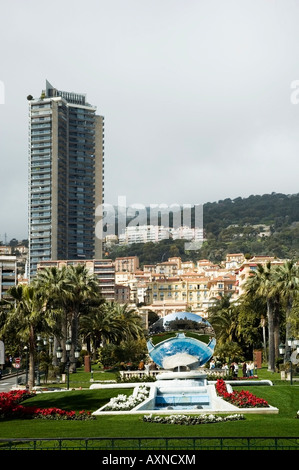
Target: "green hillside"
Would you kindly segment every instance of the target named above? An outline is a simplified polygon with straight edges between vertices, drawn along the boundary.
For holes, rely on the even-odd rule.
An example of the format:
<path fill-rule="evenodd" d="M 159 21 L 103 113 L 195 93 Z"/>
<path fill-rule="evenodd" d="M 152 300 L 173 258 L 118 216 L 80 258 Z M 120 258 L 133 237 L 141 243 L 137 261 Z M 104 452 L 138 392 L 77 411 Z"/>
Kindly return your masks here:
<path fill-rule="evenodd" d="M 185 241 L 181 240 L 164 240 L 158 243 L 133 244 L 126 246 L 116 246 L 106 250 L 105 257 L 114 259 L 120 256 L 139 256 L 141 265 L 152 264 L 166 260 L 171 256 L 180 256 L 184 260 L 208 259 L 218 263 L 224 259 L 227 253 L 236 253 L 240 252 L 250 255 L 269 255 L 281 258 L 299 258 L 299 194 L 289 195 L 274 193 L 261 195 L 252 195 L 246 198 L 227 199 L 203 204 L 203 223 L 205 240 L 200 250 L 186 252 L 184 248 Z"/>

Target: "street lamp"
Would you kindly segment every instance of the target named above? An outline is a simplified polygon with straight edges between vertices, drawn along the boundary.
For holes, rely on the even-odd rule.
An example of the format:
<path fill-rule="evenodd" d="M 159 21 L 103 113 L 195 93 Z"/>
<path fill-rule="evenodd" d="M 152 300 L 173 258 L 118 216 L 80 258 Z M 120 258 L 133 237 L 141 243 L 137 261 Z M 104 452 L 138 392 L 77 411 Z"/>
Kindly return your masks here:
<path fill-rule="evenodd" d="M 39 386 L 40 386 L 40 353 L 42 349 L 41 343 L 41 337 L 39 336 L 37 336 L 37 353 L 38 351 L 37 359 L 37 368 L 36 385 Z"/>
<path fill-rule="evenodd" d="M 49 355 L 51 359 L 51 360 L 53 364 L 53 344 L 54 340 L 53 337 L 49 337 Z"/>
<path fill-rule="evenodd" d="M 296 358 L 297 354 L 299 354 L 299 340 L 294 340 L 294 338 L 290 338 L 286 341 L 287 347 L 287 349 L 284 344 L 281 343 L 279 346 L 279 353 L 284 356 L 286 352 L 286 358 L 285 356 L 286 362 L 290 362 L 290 383 L 292 386 L 293 378 L 292 369 L 292 365 L 298 363 L 298 361 Z"/>
<path fill-rule="evenodd" d="M 59 345 L 56 350 L 56 356 L 58 360 L 59 363 L 60 361 L 61 360 L 63 351 L 61 347 Z"/>
<path fill-rule="evenodd" d="M 61 359 L 62 357 L 62 353 L 63 351 L 61 347 L 59 347 L 61 346 L 57 347 L 56 351 L 56 355 L 58 359 Z"/>
<path fill-rule="evenodd" d="M 67 389 L 69 389 L 69 378 L 70 360 L 70 355 L 71 347 L 72 345 L 71 340 L 67 340 L 65 345 L 66 349 L 67 360 L 66 364 L 67 374 Z"/>
<path fill-rule="evenodd" d="M 72 347 L 72 343 L 70 339 L 68 340 L 67 340 L 65 344 L 66 356 L 66 362 L 65 367 L 66 365 L 67 381 L 67 389 L 69 389 L 69 382 L 70 362 L 70 352 Z M 62 358 L 63 351 L 61 347 L 56 348 L 56 355 L 58 359 Z M 80 347 L 76 347 L 74 353 L 75 359 L 79 358 L 81 350 Z"/>
<path fill-rule="evenodd" d="M 75 349 L 75 350 L 74 354 L 76 359 L 78 359 L 80 356 L 81 348 L 77 346 Z"/>
<path fill-rule="evenodd" d="M 25 385 L 27 389 L 28 383 L 28 347 L 25 345 L 23 349 L 24 349 L 26 356 L 26 365 L 25 369 L 26 373 L 25 378 Z"/>
<path fill-rule="evenodd" d="M 282 342 L 279 346 L 279 353 L 280 355 L 284 355 L 285 353 L 285 346 Z"/>

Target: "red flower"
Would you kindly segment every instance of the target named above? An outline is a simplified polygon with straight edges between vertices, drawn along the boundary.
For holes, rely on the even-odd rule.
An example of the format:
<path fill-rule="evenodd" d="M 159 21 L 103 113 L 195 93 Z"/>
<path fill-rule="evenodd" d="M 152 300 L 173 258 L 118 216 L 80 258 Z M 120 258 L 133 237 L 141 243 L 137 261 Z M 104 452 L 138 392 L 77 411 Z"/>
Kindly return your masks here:
<path fill-rule="evenodd" d="M 223 379 L 218 379 L 216 383 L 216 390 L 218 394 L 225 400 L 240 408 L 259 407 L 267 407 L 269 406 L 266 400 L 259 398 L 247 391 L 242 390 L 238 392 L 239 391 L 234 391 L 231 393 L 227 392 L 226 385 Z"/>
<path fill-rule="evenodd" d="M 18 390 L 5 393 L 0 393 L 0 418 L 22 418 L 45 417 L 61 417 L 69 419 L 75 419 L 77 415 L 75 411 L 66 411 L 55 407 L 46 409 L 35 407 L 26 407 L 20 404 L 20 402 L 33 395 L 24 390 Z M 79 414 L 80 419 L 90 416 L 90 413 L 84 412 L 86 411 L 81 411 Z"/>

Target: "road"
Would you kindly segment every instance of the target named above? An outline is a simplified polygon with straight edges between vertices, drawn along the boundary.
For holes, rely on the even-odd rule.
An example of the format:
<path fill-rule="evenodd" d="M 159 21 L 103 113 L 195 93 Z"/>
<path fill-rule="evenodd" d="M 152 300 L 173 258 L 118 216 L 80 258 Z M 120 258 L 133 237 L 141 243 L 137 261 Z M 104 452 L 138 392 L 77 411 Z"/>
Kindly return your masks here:
<path fill-rule="evenodd" d="M 18 384 L 17 380 L 21 381 L 21 377 L 24 384 L 25 380 L 25 374 L 21 374 L 21 372 L 18 376 L 14 374 L 12 375 L 3 375 L 0 381 L 0 393 L 9 391 Z"/>

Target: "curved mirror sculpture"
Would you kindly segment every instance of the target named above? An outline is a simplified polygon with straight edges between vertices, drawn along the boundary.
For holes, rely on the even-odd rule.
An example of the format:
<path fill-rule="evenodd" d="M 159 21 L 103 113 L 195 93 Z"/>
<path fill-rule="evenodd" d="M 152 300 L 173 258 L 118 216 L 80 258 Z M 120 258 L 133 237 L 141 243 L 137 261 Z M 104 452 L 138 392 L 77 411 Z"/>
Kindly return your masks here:
<path fill-rule="evenodd" d="M 173 369 L 184 367 L 188 369 L 195 369 L 203 365 L 212 357 L 216 343 L 214 331 L 209 322 L 198 315 L 190 312 L 179 312 L 167 315 L 156 322 L 152 325 L 149 331 L 151 337 L 147 344 L 149 354 L 152 360 L 159 366 L 164 369 Z"/>

